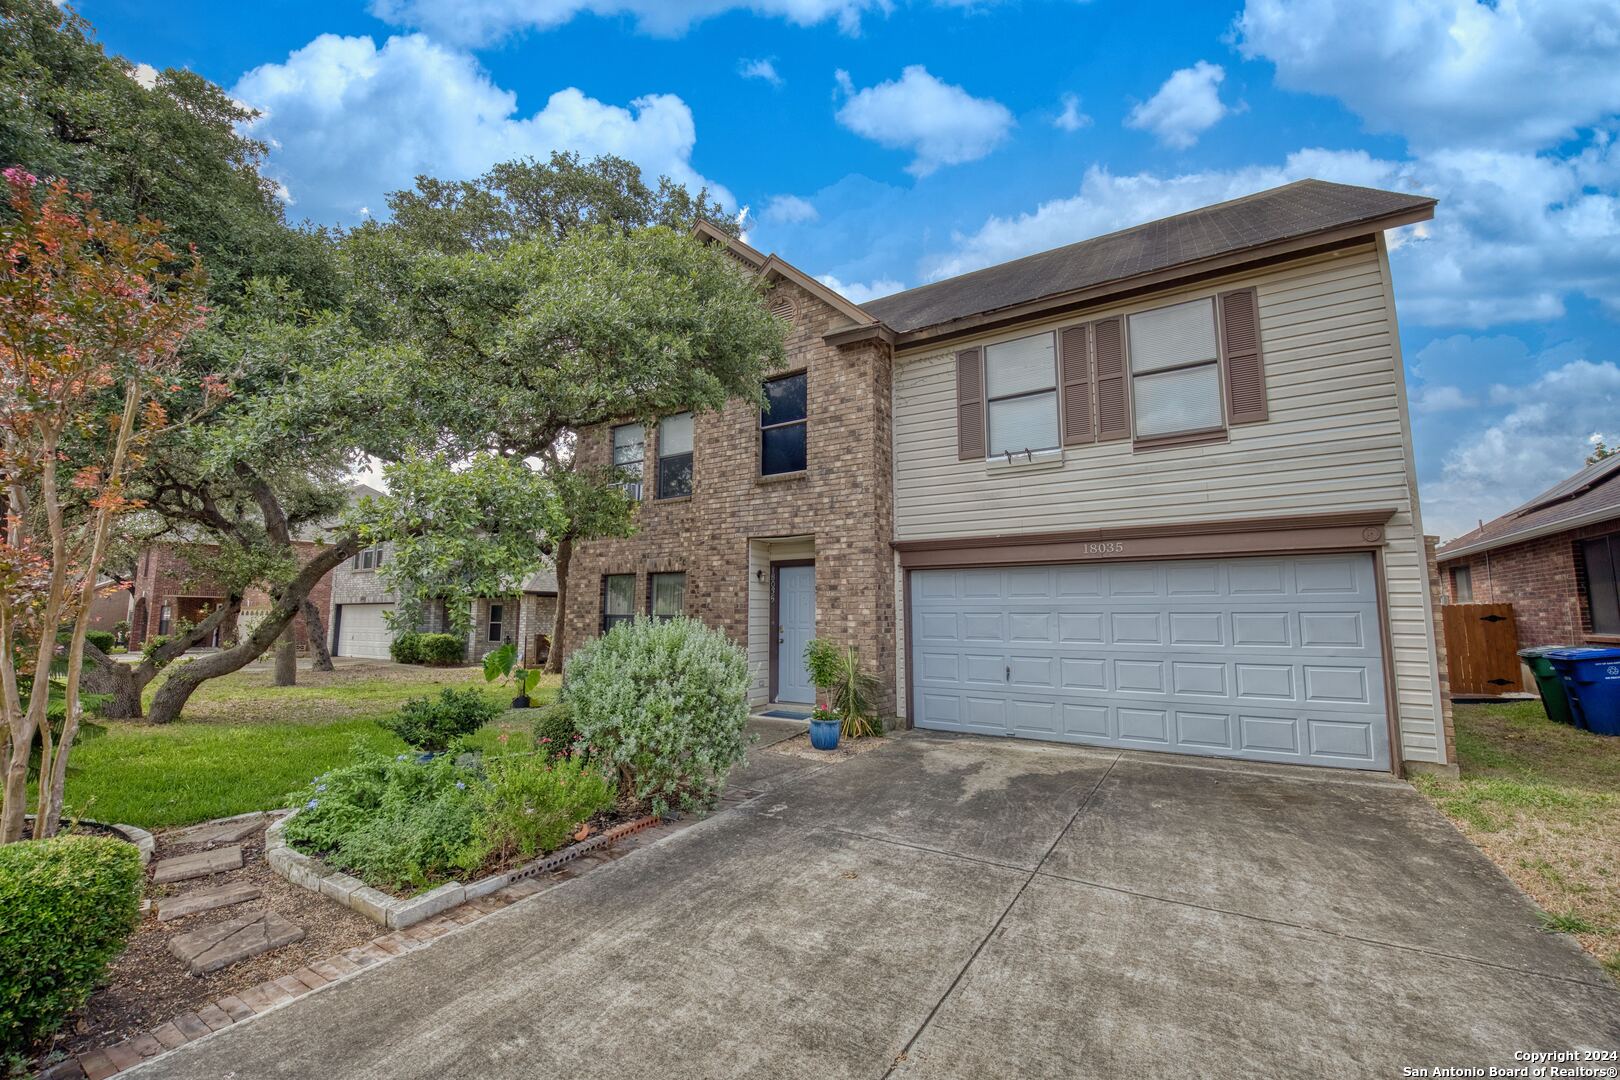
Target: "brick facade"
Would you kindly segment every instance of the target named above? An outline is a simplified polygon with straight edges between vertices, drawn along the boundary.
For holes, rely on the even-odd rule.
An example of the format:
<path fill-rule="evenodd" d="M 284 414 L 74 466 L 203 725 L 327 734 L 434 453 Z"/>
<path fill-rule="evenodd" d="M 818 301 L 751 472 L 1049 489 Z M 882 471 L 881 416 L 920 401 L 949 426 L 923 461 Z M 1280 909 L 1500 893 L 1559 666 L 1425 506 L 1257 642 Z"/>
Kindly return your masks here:
<path fill-rule="evenodd" d="M 892 356 L 889 346 L 871 340 L 838 348 L 822 340 L 827 333 L 848 326 L 848 320 L 807 290 L 783 279 L 772 294 L 773 303 L 787 297 L 794 305 L 783 373 L 807 371 L 809 461 L 804 472 L 780 477 L 760 476 L 759 410 L 739 400 L 695 419 L 692 496 L 680 499 L 656 500 L 657 431 L 649 424 L 645 457 L 645 498 L 637 513 L 638 532 L 632 537 L 579 544 L 570 565 L 564 648 L 571 651 L 601 628 L 604 574 L 636 574 L 636 612 L 647 612 L 650 573 L 684 571 L 686 613 L 722 630 L 749 650 L 757 688 L 764 686 L 759 669 L 770 633 L 758 602 L 750 625 L 750 603 L 766 585 L 773 542 L 794 540 L 793 553 L 800 556 L 809 537 L 816 569 L 815 633 L 819 637 L 858 647 L 863 666 L 875 673 L 891 673 L 897 663 L 892 538 L 891 394 Z M 585 464 L 605 464 L 611 459 L 611 429 L 607 425 L 584 432 L 578 451 Z M 893 682 L 885 677 L 881 709 L 893 712 Z"/>
<path fill-rule="evenodd" d="M 1520 648 L 1564 644 L 1577 645 L 1593 639 L 1586 584 L 1578 550 L 1580 540 L 1620 531 L 1619 519 L 1458 558 L 1444 560 L 1440 565 L 1446 603 L 1457 603 L 1457 568 L 1467 566 L 1471 582 L 1473 603 L 1512 603 Z"/>
<path fill-rule="evenodd" d="M 193 561 L 202 562 L 219 553 L 216 545 L 162 542 L 149 545 L 137 560 L 130 619 L 130 647 L 137 650 L 150 638 L 159 634 L 165 603 L 170 607 L 170 631 L 182 617 L 197 623 L 199 614 L 225 601 L 226 592 L 213 577 L 193 566 Z M 263 612 L 274 602 L 266 590 L 256 586 L 245 591 L 242 604 L 244 625 L 250 624 L 256 612 Z M 328 572 L 309 594 L 318 612 L 328 613 L 334 574 Z M 298 650 L 307 651 L 310 633 L 301 612 L 292 622 Z M 302 563 L 307 561 L 323 549 L 323 545 L 295 540 L 293 546 Z M 221 643 L 234 641 L 238 628 L 229 626 L 221 633 Z"/>
<path fill-rule="evenodd" d="M 1443 622 L 1438 615 L 1438 609 L 1445 601 L 1445 586 L 1436 553 L 1439 537 L 1426 534 L 1424 544 L 1430 605 L 1436 613 L 1433 623 L 1438 681 L 1446 761 L 1453 764 L 1457 761 L 1455 743 L 1454 712 L 1450 694 L 1446 639 Z"/>

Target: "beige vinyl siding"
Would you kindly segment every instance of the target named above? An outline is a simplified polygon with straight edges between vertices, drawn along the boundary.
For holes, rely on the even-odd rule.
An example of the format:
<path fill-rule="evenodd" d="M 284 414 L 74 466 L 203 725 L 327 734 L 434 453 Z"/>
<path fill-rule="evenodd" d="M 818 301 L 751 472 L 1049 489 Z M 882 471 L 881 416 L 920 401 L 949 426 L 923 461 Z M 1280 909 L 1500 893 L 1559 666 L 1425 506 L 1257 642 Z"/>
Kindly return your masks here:
<path fill-rule="evenodd" d="M 1393 507 L 1384 556 L 1403 758 L 1438 762 L 1443 756 L 1421 538 L 1416 530 L 1405 411 L 1387 276 L 1377 245 L 1369 244 L 1267 270 L 1164 293 L 1129 305 L 1100 308 L 952 344 L 948 351 L 899 359 L 894 380 L 895 514 L 897 540 L 910 540 L 1181 522 L 1198 522 Z M 1069 447 L 1061 464 L 992 469 L 977 461 L 956 460 L 955 354 L 962 348 L 1090 319 L 1145 310 L 1250 284 L 1257 289 L 1270 420 L 1230 428 L 1227 442 L 1138 451 L 1127 441 Z"/>

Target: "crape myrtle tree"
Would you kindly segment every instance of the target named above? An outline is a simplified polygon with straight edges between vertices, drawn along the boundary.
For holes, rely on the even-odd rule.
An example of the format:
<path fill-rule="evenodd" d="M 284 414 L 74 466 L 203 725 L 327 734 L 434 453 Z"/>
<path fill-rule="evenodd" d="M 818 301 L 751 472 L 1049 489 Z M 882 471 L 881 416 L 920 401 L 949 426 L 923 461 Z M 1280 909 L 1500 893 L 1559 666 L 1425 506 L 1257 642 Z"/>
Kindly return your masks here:
<path fill-rule="evenodd" d="M 42 177 L 65 177 L 74 188 L 96 191 L 98 208 L 107 216 L 130 224 L 145 216 L 165 222 L 168 242 L 179 251 L 194 246 L 209 269 L 207 295 L 219 321 L 247 302 L 256 282 L 293 282 L 299 301 L 275 308 L 292 322 L 285 332 L 296 338 L 316 313 L 339 309 L 345 291 L 330 236 L 320 229 L 288 227 L 276 185 L 260 172 L 267 148 L 242 133 L 253 113 L 195 72 L 139 70 L 122 58 L 105 55 L 83 18 L 47 0 L 0 0 L 0 166 L 15 163 Z M 292 534 L 311 519 L 312 505 L 342 506 L 347 472 L 341 456 L 325 460 L 304 474 L 284 462 L 240 459 L 229 468 L 195 457 L 200 436 L 176 451 L 148 454 L 129 477 L 130 494 L 148 505 L 133 536 L 177 535 L 202 543 L 218 543 L 239 569 L 252 562 L 277 574 L 260 581 L 275 592 L 292 586 L 299 566 L 278 525 L 284 517 Z M 236 612 L 229 602 L 217 617 L 175 633 L 151 661 L 125 671 L 91 649 L 100 689 L 110 693 L 109 716 L 139 716 L 139 694 L 161 665 L 207 639 L 218 625 L 233 626 Z M 300 602 L 312 642 L 325 643 L 320 613 Z M 274 377 L 277 357 L 254 357 L 261 382 Z M 290 682 L 293 656 L 288 636 L 277 673 Z M 296 366 L 284 358 L 279 378 L 292 379 Z M 235 413 L 221 421 L 240 427 L 241 416 Z M 261 324 L 260 344 L 274 336 Z M 263 322 L 264 304 L 252 316 Z"/>
<path fill-rule="evenodd" d="M 705 192 L 693 195 L 666 179 L 649 188 L 635 164 L 609 156 L 586 162 L 558 153 L 547 162 L 527 160 L 500 165 L 477 180 L 452 183 L 420 178 L 414 190 L 391 196 L 392 223 L 367 225 L 347 237 L 345 251 L 357 285 L 356 319 L 368 336 L 400 343 L 388 375 L 396 405 L 415 414 L 422 456 L 389 476 L 392 495 L 403 502 L 441 499 L 466 461 L 501 461 L 511 496 L 524 489 L 514 472 L 529 472 L 529 495 L 544 512 L 519 511 L 503 521 L 491 504 L 475 515 L 466 504 L 402 543 L 398 520 L 373 524 L 401 547 L 382 571 L 402 593 L 455 598 L 449 613 L 465 628 L 468 596 L 505 594 L 549 559 L 558 570 L 559 590 L 553 640 L 560 642 L 567 604 L 566 571 L 574 542 L 632 531 L 632 509 L 611 466 L 585 467 L 573 454 L 582 428 L 615 420 L 650 420 L 675 411 L 718 409 L 733 396 L 759 401 L 761 376 L 782 361 L 784 329 L 760 301 L 764 284 L 724 252 L 690 235 L 696 219 L 720 214 Z M 498 535 L 498 559 L 480 546 Z M 553 648 L 549 665 L 560 671 L 562 648 Z"/>
<path fill-rule="evenodd" d="M 0 540 L 0 709 L 5 716 L 3 804 L 0 808 L 0 844 L 22 839 L 31 760 L 38 759 L 37 837 L 53 836 L 59 823 L 67 763 L 82 720 L 81 682 L 90 608 L 115 521 L 135 507 L 125 490 L 128 472 L 168 418 L 155 396 L 179 386 L 178 352 L 203 319 L 201 267 L 194 257 L 187 263 L 160 238 L 161 226 L 149 220 L 132 229 L 102 217 L 86 195 L 73 195 L 61 179 L 40 191 L 36 177 L 13 165 L 3 171 L 8 200 L 0 221 L 0 468 L 6 503 L 5 531 Z M 214 373 L 206 373 L 194 388 L 203 406 L 228 390 Z M 49 713 L 60 659 L 61 729 L 54 733 Z M 64 651 L 58 633 L 71 625 Z"/>

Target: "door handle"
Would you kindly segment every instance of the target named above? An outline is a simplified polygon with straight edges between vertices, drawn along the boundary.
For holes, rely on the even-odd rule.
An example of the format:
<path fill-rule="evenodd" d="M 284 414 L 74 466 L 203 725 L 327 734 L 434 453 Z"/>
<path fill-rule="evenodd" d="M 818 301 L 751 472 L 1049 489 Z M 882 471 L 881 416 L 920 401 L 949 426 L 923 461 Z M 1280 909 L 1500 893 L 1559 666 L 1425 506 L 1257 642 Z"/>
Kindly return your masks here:
<path fill-rule="evenodd" d="M 1007 682 L 1010 682 L 1010 665 L 1007 665 L 1005 669 L 1005 678 Z"/>

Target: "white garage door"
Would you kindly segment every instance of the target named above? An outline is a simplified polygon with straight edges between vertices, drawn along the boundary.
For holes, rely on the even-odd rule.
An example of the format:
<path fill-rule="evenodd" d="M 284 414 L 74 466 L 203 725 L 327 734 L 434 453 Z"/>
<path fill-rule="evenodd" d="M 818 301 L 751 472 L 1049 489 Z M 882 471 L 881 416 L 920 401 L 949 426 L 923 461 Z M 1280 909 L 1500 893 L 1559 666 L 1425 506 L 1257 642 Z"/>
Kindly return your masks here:
<path fill-rule="evenodd" d="M 1337 555 L 913 571 L 911 577 L 913 703 L 918 727 L 1151 750 L 1353 768 L 1388 769 L 1390 760 L 1377 594 L 1371 555 Z"/>
<path fill-rule="evenodd" d="M 393 635 L 383 616 L 394 609 L 392 604 L 346 604 L 338 606 L 338 655 L 342 656 L 387 659 Z"/>

